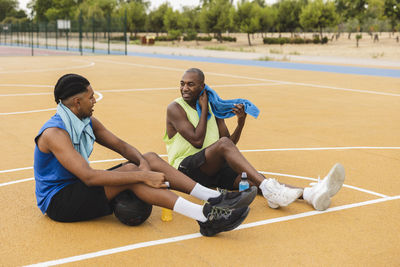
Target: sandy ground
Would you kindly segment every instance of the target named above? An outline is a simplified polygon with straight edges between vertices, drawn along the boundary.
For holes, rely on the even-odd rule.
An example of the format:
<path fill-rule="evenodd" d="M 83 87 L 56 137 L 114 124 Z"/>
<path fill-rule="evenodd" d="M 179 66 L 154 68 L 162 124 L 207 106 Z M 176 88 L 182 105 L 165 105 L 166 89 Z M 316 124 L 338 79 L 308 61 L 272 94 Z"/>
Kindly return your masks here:
<path fill-rule="evenodd" d="M 220 43 L 214 39 L 210 42 L 160 42 L 155 45 L 174 47 L 202 49 L 224 51 L 246 52 L 263 54 L 267 56 L 286 56 L 287 61 L 294 56 L 325 57 L 339 57 L 343 58 L 350 57 L 356 59 L 372 59 L 394 61 L 400 61 L 400 42 L 397 41 L 398 33 L 394 34 L 386 33 L 378 34 L 380 40 L 375 42 L 369 34 L 363 33 L 362 38 L 359 42 L 359 48 L 356 44 L 355 34 L 352 34 L 349 39 L 347 34 L 341 34 L 339 38 L 331 40 L 333 34 L 326 35 L 330 40 L 328 44 L 322 45 L 318 44 L 296 45 L 284 44 L 286 45 L 267 45 L 263 44 L 263 37 L 259 34 L 255 34 L 249 38 L 253 46 L 249 46 L 246 34 L 231 34 L 228 36 L 236 37 L 238 42 L 226 42 Z M 276 34 L 267 34 L 268 37 L 277 37 L 280 35 Z M 301 37 L 311 38 L 311 34 L 301 35 Z M 282 34 L 282 36 L 289 37 L 291 34 Z"/>

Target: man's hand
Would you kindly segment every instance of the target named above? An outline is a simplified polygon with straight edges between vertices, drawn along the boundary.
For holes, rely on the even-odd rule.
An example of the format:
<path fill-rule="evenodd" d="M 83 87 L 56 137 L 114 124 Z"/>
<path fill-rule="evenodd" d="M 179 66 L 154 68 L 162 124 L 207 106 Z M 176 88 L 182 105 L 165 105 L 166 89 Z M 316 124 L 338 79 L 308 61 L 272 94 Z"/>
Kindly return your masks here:
<path fill-rule="evenodd" d="M 166 183 L 165 185 L 165 176 L 163 173 L 150 171 L 149 170 L 148 175 L 144 180 L 143 182 L 147 185 L 154 188 L 166 188 L 168 187 Z"/>
<path fill-rule="evenodd" d="M 232 110 L 232 112 L 236 115 L 238 119 L 238 123 L 244 123 L 245 120 L 247 115 L 244 110 L 244 105 L 242 104 L 235 104 L 235 106 Z"/>
<path fill-rule="evenodd" d="M 208 97 L 206 92 L 205 90 L 201 96 L 199 96 L 199 104 L 202 110 L 202 112 L 208 111 Z"/>

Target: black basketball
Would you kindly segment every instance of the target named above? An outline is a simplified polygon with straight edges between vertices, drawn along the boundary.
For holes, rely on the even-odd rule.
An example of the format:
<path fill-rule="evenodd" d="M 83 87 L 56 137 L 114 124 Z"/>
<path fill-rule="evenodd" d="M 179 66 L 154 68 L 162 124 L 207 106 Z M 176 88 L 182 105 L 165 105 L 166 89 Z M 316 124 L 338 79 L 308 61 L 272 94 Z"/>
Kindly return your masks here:
<path fill-rule="evenodd" d="M 150 215 L 152 211 L 152 205 L 149 204 L 141 200 L 130 190 L 127 190 L 120 193 L 116 196 L 112 202 L 113 207 L 115 216 L 123 223 L 130 226 L 136 226 L 142 224 Z"/>

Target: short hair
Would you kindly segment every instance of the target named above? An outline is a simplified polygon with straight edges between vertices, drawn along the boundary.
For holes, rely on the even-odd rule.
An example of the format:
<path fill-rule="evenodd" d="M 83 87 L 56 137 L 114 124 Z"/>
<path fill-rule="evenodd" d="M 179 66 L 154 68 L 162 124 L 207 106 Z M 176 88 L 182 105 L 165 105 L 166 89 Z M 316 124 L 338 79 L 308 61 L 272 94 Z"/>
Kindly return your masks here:
<path fill-rule="evenodd" d="M 77 94 L 84 92 L 88 90 L 87 88 L 90 84 L 88 80 L 82 76 L 77 74 L 66 74 L 59 78 L 59 79 L 56 84 L 54 90 L 54 95 L 55 101 L 57 104 L 62 100 L 66 99 Z"/>
<path fill-rule="evenodd" d="M 196 73 L 201 83 L 204 83 L 205 79 L 204 73 L 199 69 L 197 68 L 191 68 L 185 71 L 187 72 L 191 72 Z"/>

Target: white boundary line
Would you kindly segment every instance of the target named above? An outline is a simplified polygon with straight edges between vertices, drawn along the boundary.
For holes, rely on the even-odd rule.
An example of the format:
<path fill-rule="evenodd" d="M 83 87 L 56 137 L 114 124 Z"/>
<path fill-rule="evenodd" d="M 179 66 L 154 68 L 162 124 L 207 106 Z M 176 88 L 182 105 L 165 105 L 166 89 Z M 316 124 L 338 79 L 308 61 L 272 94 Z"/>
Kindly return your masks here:
<path fill-rule="evenodd" d="M 124 252 L 142 248 L 165 244 L 172 243 L 201 237 L 201 233 L 195 233 L 168 238 L 138 243 L 99 251 L 55 260 L 29 265 L 26 266 L 51 266 L 80 261 L 103 256 Z M 233 230 L 234 231 L 242 229 L 246 229 L 269 224 L 280 222 L 293 220 L 306 217 L 344 210 L 357 207 L 375 204 L 384 202 L 394 200 L 400 199 L 400 195 L 398 196 L 388 197 L 350 204 L 327 209 L 326 211 L 311 211 L 298 214 L 264 220 L 256 222 L 244 224 Z"/>
<path fill-rule="evenodd" d="M 205 74 L 219 76 L 235 78 L 252 80 L 264 82 L 271 82 L 281 84 L 296 85 L 312 87 L 328 89 L 334 90 L 338 90 L 351 92 L 362 93 L 374 94 L 378 95 L 393 96 L 398 97 L 400 94 L 390 93 L 375 91 L 363 90 L 347 88 L 328 86 L 313 84 L 306 83 L 292 82 L 277 80 L 249 77 L 248 76 L 236 75 L 220 73 L 212 72 L 205 72 Z M 149 65 L 132 63 L 128 62 L 118 62 L 111 60 L 105 60 L 97 59 L 94 61 L 116 64 L 134 66 L 144 68 L 148 68 L 168 70 L 182 72 L 186 69 L 166 67 L 154 65 Z"/>
<path fill-rule="evenodd" d="M 269 149 L 253 149 L 239 150 L 242 152 L 264 152 L 287 151 L 308 151 L 331 150 L 400 150 L 400 147 L 382 147 L 358 146 L 356 147 L 331 147 L 309 148 L 291 148 Z M 20 171 L 24 170 L 33 169 L 32 165 L 31 167 L 26 167 L 4 170 L 0 170 L 0 173 L 4 173 Z M 90 161 L 90 163 L 97 163 L 108 162 L 125 160 L 127 159 L 121 158 L 118 158 L 114 159 L 110 159 L 102 160 Z M 158 155 L 161 157 L 165 157 L 168 155 L 162 154 Z"/>
<path fill-rule="evenodd" d="M 0 113 L 0 116 L 10 115 L 25 114 L 41 112 L 46 111 L 53 111 L 57 109 L 55 108 L 51 108 L 47 109 L 34 110 L 26 111 L 12 112 L 4 113 Z M 95 95 L 96 93 L 99 97 L 95 100 L 97 101 L 100 101 L 103 97 L 103 95 L 99 92 L 95 91 Z"/>
<path fill-rule="evenodd" d="M 97 92 L 123 92 L 144 91 L 166 90 L 178 90 L 180 86 L 174 86 L 176 87 L 154 88 L 137 88 L 117 89 L 113 89 L 97 90 Z M 214 85 L 212 86 L 216 88 L 235 87 L 241 87 L 262 86 L 266 86 L 281 85 L 277 83 L 256 83 L 254 84 L 230 84 Z M 0 94 L 0 97 L 4 97 L 25 96 L 48 95 L 53 95 L 53 92 L 40 92 L 38 93 L 30 93 L 8 94 Z M 0 86 L 11 86 L 18 87 L 18 84 L 9 85 L 7 84 L 3 84 L 5 85 L 0 84 Z M 21 85 L 21 87 L 40 87 L 40 86 L 28 85 Z M 52 86 L 41 86 L 42 87 L 54 87 Z"/>
<path fill-rule="evenodd" d="M 74 61 L 79 62 L 90 63 L 85 65 L 80 66 L 76 66 L 59 68 L 54 68 L 30 70 L 22 70 L 4 71 L 0 71 L 0 74 L 17 73 L 23 73 L 36 72 L 55 71 L 63 70 L 78 69 L 93 67 L 95 64 L 94 62 L 90 62 L 82 60 L 71 60 Z"/>

